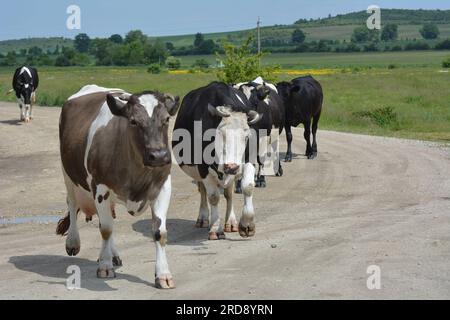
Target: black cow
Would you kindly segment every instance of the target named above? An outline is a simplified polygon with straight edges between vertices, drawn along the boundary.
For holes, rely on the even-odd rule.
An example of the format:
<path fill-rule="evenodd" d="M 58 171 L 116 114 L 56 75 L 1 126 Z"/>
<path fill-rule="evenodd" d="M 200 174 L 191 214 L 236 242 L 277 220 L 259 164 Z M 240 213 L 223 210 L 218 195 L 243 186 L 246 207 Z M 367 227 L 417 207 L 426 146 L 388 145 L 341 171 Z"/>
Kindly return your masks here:
<path fill-rule="evenodd" d="M 21 112 L 20 120 L 22 121 L 29 122 L 32 118 L 32 105 L 35 101 L 35 93 L 38 87 L 39 83 L 38 71 L 34 68 L 29 66 L 23 66 L 16 69 L 13 79 L 12 84 L 14 90 L 18 101 Z"/>
<path fill-rule="evenodd" d="M 270 139 L 272 129 L 278 129 L 281 135 L 285 122 L 285 109 L 283 101 L 279 95 L 275 86 L 269 83 L 266 83 L 260 76 L 256 79 L 247 83 L 241 83 L 234 86 L 245 94 L 250 103 L 251 107 L 263 116 L 262 120 L 251 127 L 256 130 L 258 141 L 266 144 L 271 141 Z M 259 167 L 256 178 L 256 187 L 266 187 L 265 177 L 262 173 L 263 164 L 263 160 L 258 156 L 258 161 Z M 281 163 L 278 158 L 276 160 L 278 169 L 276 173 L 277 176 L 282 176 L 283 174 Z M 239 180 L 236 186 L 236 193 L 241 193 L 240 182 Z M 258 155 L 260 154 L 260 144 L 258 144 Z M 267 137 L 264 141 L 260 141 Z"/>
<path fill-rule="evenodd" d="M 218 210 L 221 189 L 223 188 L 227 204 L 225 231 L 239 232 L 242 237 L 249 237 L 255 235 L 254 213 L 252 197 L 255 169 L 252 163 L 243 161 L 247 140 L 249 140 L 251 131 L 249 126 L 260 120 L 262 116 L 249 108 L 247 99 L 243 93 L 223 83 L 213 82 L 207 86 L 194 90 L 187 94 L 182 103 L 175 123 L 172 141 L 173 153 L 182 170 L 197 182 L 198 188 L 201 195 L 201 203 L 196 227 L 209 227 L 209 240 L 216 240 L 225 238 Z M 232 204 L 233 186 L 236 177 L 242 176 L 242 185 L 245 201 L 240 222 L 238 227 Z M 211 208 L 211 215 L 209 210 L 207 200 Z"/>
<path fill-rule="evenodd" d="M 280 95 L 284 100 L 286 111 L 286 119 L 285 126 L 288 146 L 285 161 L 288 162 L 292 161 L 292 152 L 291 147 L 292 139 L 291 126 L 297 127 L 302 122 L 305 128 L 304 135 L 307 145 L 305 155 L 310 159 L 317 157 L 317 147 L 316 134 L 322 109 L 323 99 L 323 92 L 320 83 L 310 76 L 295 78 L 289 82 L 281 82 L 277 84 L 277 88 Z M 311 130 L 312 128 L 313 140 L 312 146 L 310 140 Z"/>

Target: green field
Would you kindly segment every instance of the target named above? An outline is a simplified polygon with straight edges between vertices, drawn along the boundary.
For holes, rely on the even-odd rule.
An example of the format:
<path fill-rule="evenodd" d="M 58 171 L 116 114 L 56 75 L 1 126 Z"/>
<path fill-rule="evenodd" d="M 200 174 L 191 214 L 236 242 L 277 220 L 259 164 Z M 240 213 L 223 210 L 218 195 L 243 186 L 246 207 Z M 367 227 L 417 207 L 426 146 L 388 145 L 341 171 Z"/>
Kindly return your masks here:
<path fill-rule="evenodd" d="M 305 68 L 309 69 L 320 68 L 341 68 L 364 67 L 384 68 L 391 64 L 396 64 L 403 67 L 440 67 L 444 58 L 450 55 L 450 51 L 410 51 L 406 52 L 375 52 L 347 53 L 279 53 L 266 55 L 263 59 L 263 63 L 267 65 L 279 64 L 282 69 L 294 69 Z M 213 66 L 216 62 L 217 57 L 213 55 L 194 55 L 180 57 L 183 68 L 189 68 L 197 59 L 205 59 Z"/>
<path fill-rule="evenodd" d="M 440 64 L 445 56 L 450 56 L 450 52 L 420 52 L 337 54 L 312 54 L 272 55 L 266 59 L 266 63 L 275 62 L 287 69 L 302 67 L 311 69 L 328 68 L 336 69 L 330 74 L 314 76 L 323 84 L 325 98 L 323 115 L 318 127 L 325 129 L 381 135 L 423 139 L 450 142 L 450 73 L 446 70 L 441 70 Z M 202 86 L 216 79 L 214 72 L 203 74 L 168 74 L 152 75 L 147 73 L 145 67 L 120 68 L 91 67 L 87 68 L 40 68 L 41 84 L 37 95 L 39 104 L 60 106 L 68 96 L 79 90 L 81 86 L 94 83 L 105 87 L 119 87 L 132 92 L 148 89 L 154 89 L 183 96 L 192 89 Z M 0 72 L 0 100 L 14 101 L 14 95 L 6 96 L 6 92 L 11 88 L 11 77 L 14 69 L 4 67 Z M 279 74 L 279 80 L 293 78 L 293 75 Z M 198 57 L 185 57 L 184 63 Z M 388 64 L 396 64 L 394 69 L 387 69 Z M 391 110 L 385 115 L 382 110 Z"/>

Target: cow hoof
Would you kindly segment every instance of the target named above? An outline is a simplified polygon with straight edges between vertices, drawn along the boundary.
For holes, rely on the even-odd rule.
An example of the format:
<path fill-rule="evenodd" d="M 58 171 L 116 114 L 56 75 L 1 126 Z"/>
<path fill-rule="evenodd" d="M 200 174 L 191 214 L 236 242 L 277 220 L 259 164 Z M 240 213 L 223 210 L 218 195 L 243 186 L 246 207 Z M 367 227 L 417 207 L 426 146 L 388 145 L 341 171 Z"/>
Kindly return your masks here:
<path fill-rule="evenodd" d="M 75 256 L 80 252 L 80 248 L 79 246 L 77 247 L 70 247 L 66 246 L 66 251 L 69 256 Z"/>
<path fill-rule="evenodd" d="M 308 159 L 312 159 L 311 160 L 317 157 L 317 152 L 315 152 L 311 153 L 309 156 L 308 154 Z"/>
<path fill-rule="evenodd" d="M 265 181 L 261 181 L 260 184 L 260 188 L 265 188 L 266 186 L 266 182 Z"/>
<path fill-rule="evenodd" d="M 285 162 L 292 162 L 292 157 L 286 157 L 285 160 Z"/>
<path fill-rule="evenodd" d="M 255 225 L 252 223 L 248 225 L 250 226 L 245 227 L 240 224 L 239 225 L 239 233 L 241 237 L 245 238 L 249 237 L 253 237 L 255 235 L 256 229 Z"/>
<path fill-rule="evenodd" d="M 224 232 L 209 232 L 208 240 L 222 240 L 226 239 Z"/>
<path fill-rule="evenodd" d="M 30 121 L 29 117 L 28 119 L 27 117 L 25 120 L 25 123 L 29 123 Z"/>
<path fill-rule="evenodd" d="M 196 223 L 195 227 L 198 228 L 208 228 L 209 226 L 209 220 L 204 220 L 198 219 L 196 222 Z"/>
<path fill-rule="evenodd" d="M 113 266 L 118 267 L 123 266 L 123 265 L 122 261 L 119 256 L 114 256 L 112 259 Z"/>
<path fill-rule="evenodd" d="M 229 223 L 225 224 L 224 232 L 229 233 L 238 232 L 239 229 L 237 224 L 236 223 L 232 224 L 227 224 Z"/>
<path fill-rule="evenodd" d="M 283 176 L 283 168 L 282 170 L 281 166 L 276 174 L 276 176 L 280 177 Z"/>
<path fill-rule="evenodd" d="M 176 288 L 175 283 L 171 275 L 170 274 L 168 275 L 163 275 L 155 278 L 155 284 L 156 288 L 161 289 L 172 289 Z"/>
<path fill-rule="evenodd" d="M 98 268 L 97 271 L 97 277 L 100 278 L 115 278 L 116 276 L 115 272 L 113 268 L 109 269 L 104 269 Z"/>

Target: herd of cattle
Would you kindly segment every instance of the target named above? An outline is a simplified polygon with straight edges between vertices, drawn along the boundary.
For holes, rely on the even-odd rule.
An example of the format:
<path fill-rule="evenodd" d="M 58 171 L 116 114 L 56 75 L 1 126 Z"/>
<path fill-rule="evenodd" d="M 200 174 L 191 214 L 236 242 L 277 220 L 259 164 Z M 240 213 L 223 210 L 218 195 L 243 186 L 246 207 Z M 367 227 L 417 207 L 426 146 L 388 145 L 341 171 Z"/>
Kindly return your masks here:
<path fill-rule="evenodd" d="M 166 218 L 171 196 L 171 171 L 172 155 L 169 138 L 169 119 L 177 113 L 173 132 L 188 132 L 193 139 L 200 139 L 199 146 L 189 139 L 187 148 L 179 148 L 186 140 L 172 138 L 171 148 L 183 151 L 175 155 L 176 161 L 183 171 L 197 183 L 201 201 L 196 227 L 209 229 L 209 240 L 225 239 L 225 232 L 238 232 L 243 237 L 252 237 L 255 233 L 255 214 L 252 198 L 254 187 L 266 187 L 266 182 L 261 170 L 263 163 L 258 156 L 256 163 L 249 158 L 249 139 L 256 132 L 257 140 L 262 139 L 262 135 L 270 136 L 271 130 L 286 131 L 288 147 L 284 161 L 292 161 L 292 139 L 291 126 L 305 125 L 306 155 L 311 160 L 317 155 L 316 131 L 322 108 L 323 96 L 321 85 L 312 77 L 308 76 L 273 85 L 260 78 L 231 86 L 217 81 L 192 91 L 185 96 L 181 104 L 178 97 L 154 91 L 131 94 L 119 89 L 104 88 L 94 85 L 87 85 L 68 99 L 62 108 L 59 126 L 60 150 L 64 179 L 67 190 L 68 215 L 59 221 L 56 232 L 61 235 L 67 234 L 66 251 L 72 257 L 80 252 L 80 238 L 77 226 L 77 213 L 84 212 L 87 221 L 91 220 L 93 215 L 98 214 L 100 232 L 103 240 L 99 260 L 97 276 L 101 278 L 115 277 L 114 266 L 120 266 L 122 262 L 113 240 L 113 225 L 116 203 L 123 204 L 131 215 L 138 216 L 151 207 L 153 233 L 156 246 L 156 261 L 155 284 L 158 288 L 175 288 L 174 282 L 168 266 L 165 249 L 167 239 Z M 17 69 L 14 75 L 13 84 L 21 111 L 21 120 L 28 123 L 32 118 L 32 105 L 39 82 L 37 70 L 31 67 L 24 66 Z M 239 223 L 234 213 L 232 199 L 234 191 L 244 195 L 244 205 Z M 218 206 L 222 190 L 227 202 L 225 220 L 221 223 Z M 220 161 L 205 161 L 204 156 L 212 144 L 212 154 L 222 154 Z M 207 141 L 203 140 L 209 129 L 215 134 Z M 279 164 L 276 175 L 281 176 L 284 172 Z M 196 128 L 196 123 L 201 123 L 200 133 Z M 312 129 L 313 138 L 312 145 L 310 139 Z"/>

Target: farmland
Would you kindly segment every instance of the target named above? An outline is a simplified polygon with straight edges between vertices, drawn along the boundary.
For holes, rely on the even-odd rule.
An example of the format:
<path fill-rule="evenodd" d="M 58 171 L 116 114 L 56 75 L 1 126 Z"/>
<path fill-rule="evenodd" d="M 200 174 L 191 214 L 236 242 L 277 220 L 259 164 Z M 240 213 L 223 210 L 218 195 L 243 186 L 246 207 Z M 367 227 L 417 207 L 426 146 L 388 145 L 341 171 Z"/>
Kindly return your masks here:
<path fill-rule="evenodd" d="M 264 64 L 279 64 L 283 70 L 277 75 L 281 81 L 311 72 L 323 85 L 325 94 L 324 111 L 319 128 L 369 134 L 443 141 L 450 141 L 450 74 L 439 67 L 444 57 L 450 55 L 449 51 L 425 51 L 419 52 L 329 54 L 275 54 L 265 57 Z M 85 84 L 92 83 L 108 87 L 118 87 L 134 92 L 149 89 L 155 89 L 183 96 L 191 90 L 216 80 L 215 72 L 191 74 L 187 72 L 174 74 L 168 73 L 153 75 L 146 72 L 146 67 L 106 67 L 40 68 L 41 84 L 38 93 L 38 105 L 61 106 L 65 99 Z M 0 100 L 14 101 L 14 96 L 5 96 L 6 91 L 10 89 L 11 68 L 2 68 L 0 72 Z M 187 66 L 200 56 L 191 56 L 182 58 L 183 65 Z M 214 56 L 201 57 L 214 61 Z M 376 117 L 377 112 L 382 112 L 381 119 Z M 328 72 L 319 72 L 325 68 Z M 392 69 L 387 69 L 390 64 Z"/>

